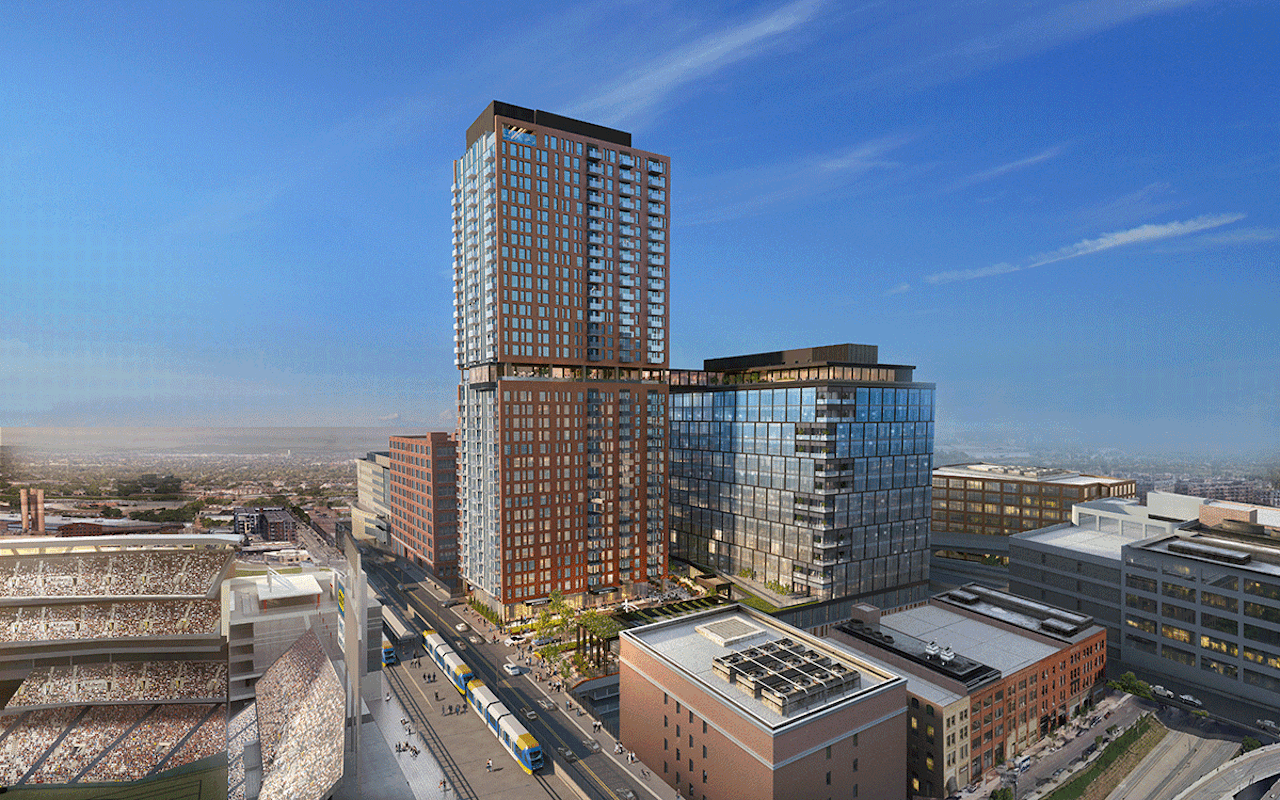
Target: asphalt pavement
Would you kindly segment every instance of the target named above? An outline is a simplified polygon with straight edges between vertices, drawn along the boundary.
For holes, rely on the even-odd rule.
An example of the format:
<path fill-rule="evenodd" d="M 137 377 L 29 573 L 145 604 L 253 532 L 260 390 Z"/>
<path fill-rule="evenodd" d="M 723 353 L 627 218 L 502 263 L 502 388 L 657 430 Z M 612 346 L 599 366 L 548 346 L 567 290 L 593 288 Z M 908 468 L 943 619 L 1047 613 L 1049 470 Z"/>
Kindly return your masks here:
<path fill-rule="evenodd" d="M 515 648 L 501 644 L 502 635 L 465 604 L 446 609 L 442 593 L 420 589 L 403 594 L 395 589 L 403 579 L 395 568 L 365 560 L 368 572 L 385 600 L 410 619 L 409 607 L 451 642 L 459 654 L 512 711 L 523 715 L 522 708 L 531 711 L 535 718 L 522 721 L 542 746 L 548 763 L 539 780 L 521 773 L 531 794 L 538 785 L 537 796 L 564 797 L 566 792 L 593 800 L 630 800 L 634 798 L 673 800 L 677 794 L 641 762 L 629 763 L 625 754 L 616 753 L 617 742 L 605 731 L 593 731 L 592 720 L 565 691 L 553 692 L 535 667 L 527 667 Z M 391 669 L 395 694 L 402 702 L 417 696 L 423 736 L 436 736 L 431 745 L 448 772 L 453 769 L 460 788 L 478 782 L 477 768 L 452 755 L 460 747 L 473 751 L 484 742 L 463 734 L 451 721 L 447 730 L 434 705 L 435 692 L 450 684 L 423 682 L 421 673 L 433 671 L 424 657 L 421 668 Z M 479 645 L 466 640 L 471 632 L 460 634 L 455 628 L 461 620 L 485 639 Z M 500 665 L 518 662 L 523 671 L 517 678 L 506 674 Z M 490 735 L 475 715 L 468 712 L 463 717 L 485 736 Z M 564 782 L 559 788 L 546 780 L 552 775 Z M 478 764 L 478 772 L 488 778 L 482 759 Z M 480 796 L 500 796 L 489 791 Z"/>

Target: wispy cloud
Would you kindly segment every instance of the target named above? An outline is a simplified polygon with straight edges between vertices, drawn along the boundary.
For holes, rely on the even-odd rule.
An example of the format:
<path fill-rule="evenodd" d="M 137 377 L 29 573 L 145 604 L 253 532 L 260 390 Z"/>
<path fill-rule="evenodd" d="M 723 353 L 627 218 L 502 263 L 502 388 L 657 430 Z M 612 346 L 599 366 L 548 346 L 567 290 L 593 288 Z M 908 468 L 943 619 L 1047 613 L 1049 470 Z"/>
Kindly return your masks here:
<path fill-rule="evenodd" d="M 1280 239 L 1280 228 L 1243 228 L 1195 237 L 1189 241 L 1173 246 L 1161 248 L 1159 252 L 1171 253 L 1184 252 L 1191 252 L 1220 247 L 1242 246 L 1270 242 Z"/>
<path fill-rule="evenodd" d="M 1170 213 L 1186 205 L 1186 201 L 1179 198 L 1172 184 L 1163 181 L 1151 183 L 1141 188 L 1102 203 L 1081 208 L 1070 215 L 1070 220 L 1085 230 L 1132 224 L 1137 221 L 1146 220 Z"/>
<path fill-rule="evenodd" d="M 685 219 L 684 224 L 694 225 L 725 221 L 755 215 L 769 207 L 788 202 L 804 202 L 834 193 L 854 191 L 859 185 L 858 179 L 868 179 L 873 173 L 888 172 L 901 166 L 900 162 L 889 157 L 890 153 L 911 140 L 906 136 L 884 136 L 858 143 L 846 150 L 816 158 L 807 158 L 763 167 L 756 166 L 710 176 L 703 190 L 693 189 L 694 215 Z"/>
<path fill-rule="evenodd" d="M 1007 174 L 1038 164 L 1056 157 L 1062 152 L 1061 146 L 1054 146 L 1034 155 L 1000 165 L 990 169 L 976 173 L 956 182 L 950 188 L 954 191 L 989 181 Z"/>
<path fill-rule="evenodd" d="M 1072 0 L 1064 2 L 985 4 L 932 2 L 891 4 L 891 19 L 868 34 L 851 40 L 843 54 L 859 68 L 852 88 L 899 92 L 916 90 L 952 82 L 975 72 L 996 67 L 1149 17 L 1189 6 L 1198 0 Z M 844 85 L 832 89 L 844 93 L 851 88 Z"/>
<path fill-rule="evenodd" d="M 911 290 L 911 283 L 903 282 L 885 292 L 885 296 L 890 296 L 907 292 Z"/>
<path fill-rule="evenodd" d="M 817 15 L 824 0 L 795 0 L 770 14 L 703 37 L 667 53 L 629 72 L 602 93 L 569 110 L 570 115 L 616 124 L 639 115 L 659 105 L 672 93 L 681 87 L 737 63 L 760 55 L 783 39 L 785 35 L 802 27 Z"/>
<path fill-rule="evenodd" d="M 1187 221 L 1173 222 L 1157 225 L 1149 224 L 1088 239 L 1045 253 L 1034 256 L 1021 265 L 1005 263 L 980 268 L 945 271 L 925 276 L 924 280 L 929 284 L 938 285 L 987 277 L 1030 269 L 1119 247 L 1157 241 L 1187 235 L 1233 223 L 1244 218 L 1244 214 L 1202 215 Z"/>

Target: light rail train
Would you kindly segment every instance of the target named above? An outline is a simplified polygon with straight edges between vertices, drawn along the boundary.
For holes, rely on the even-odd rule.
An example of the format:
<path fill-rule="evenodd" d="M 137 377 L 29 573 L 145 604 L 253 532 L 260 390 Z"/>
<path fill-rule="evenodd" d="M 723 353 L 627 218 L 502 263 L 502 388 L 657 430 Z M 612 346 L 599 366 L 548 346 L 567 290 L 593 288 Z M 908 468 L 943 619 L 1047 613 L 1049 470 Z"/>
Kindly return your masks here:
<path fill-rule="evenodd" d="M 520 765 L 525 772 L 531 774 L 543 767 L 544 759 L 541 747 L 536 740 L 497 696 L 465 663 L 442 636 L 433 630 L 424 632 L 424 642 L 427 653 L 467 702 L 502 745 Z"/>

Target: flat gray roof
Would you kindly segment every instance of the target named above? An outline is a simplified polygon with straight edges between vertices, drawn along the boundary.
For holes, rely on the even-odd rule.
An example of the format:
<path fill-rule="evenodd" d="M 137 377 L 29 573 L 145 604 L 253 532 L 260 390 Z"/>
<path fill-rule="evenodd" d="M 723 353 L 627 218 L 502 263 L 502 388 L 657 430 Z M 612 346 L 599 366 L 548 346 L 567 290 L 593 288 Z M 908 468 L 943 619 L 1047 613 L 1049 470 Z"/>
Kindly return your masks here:
<path fill-rule="evenodd" d="M 1145 535 L 1138 536 L 1106 532 L 1069 523 L 1062 523 L 1051 527 L 1015 534 L 1015 539 L 1058 547 L 1082 554 L 1095 556 L 1120 563 L 1122 555 L 1122 546 L 1129 544 L 1134 544 L 1143 540 Z"/>
<path fill-rule="evenodd" d="M 934 475 L 942 477 L 977 478 L 992 480 L 1033 482 L 1043 484 L 1070 485 L 1086 485 L 1099 483 L 1112 485 L 1126 482 L 1131 479 L 1126 479 L 1080 473 L 1076 471 L 1042 467 L 1030 467 L 992 464 L 987 462 L 973 462 L 965 464 L 948 465 L 935 468 Z"/>
<path fill-rule="evenodd" d="M 956 652 L 999 670 L 1006 677 L 1058 652 L 1060 648 L 1036 641 L 1025 634 L 1014 632 L 932 605 L 926 605 L 882 616 L 880 628 L 899 632 L 927 642 L 936 642 L 941 648 L 949 646 Z"/>
<path fill-rule="evenodd" d="M 934 683 L 901 667 L 892 665 L 876 657 L 871 653 L 858 648 L 846 642 L 827 639 L 828 644 L 845 651 L 853 657 L 863 660 L 887 672 L 899 674 L 908 682 L 908 691 L 926 701 L 939 706 L 947 706 L 965 696 Z"/>
<path fill-rule="evenodd" d="M 771 731 L 811 718 L 902 678 L 898 672 L 856 656 L 832 643 L 737 605 L 731 605 L 623 631 L 621 636 L 631 639 L 676 670 L 685 673 L 724 704 L 737 709 Z M 825 701 L 786 715 L 778 714 L 763 703 L 714 673 L 713 659 L 782 638 L 789 638 L 831 657 L 860 674 L 859 685 Z M 733 637 L 717 637 L 726 643 L 722 646 L 698 629 L 709 626 L 721 632 L 733 632 Z M 753 636 L 742 635 L 750 628 L 760 629 L 760 633 Z"/>

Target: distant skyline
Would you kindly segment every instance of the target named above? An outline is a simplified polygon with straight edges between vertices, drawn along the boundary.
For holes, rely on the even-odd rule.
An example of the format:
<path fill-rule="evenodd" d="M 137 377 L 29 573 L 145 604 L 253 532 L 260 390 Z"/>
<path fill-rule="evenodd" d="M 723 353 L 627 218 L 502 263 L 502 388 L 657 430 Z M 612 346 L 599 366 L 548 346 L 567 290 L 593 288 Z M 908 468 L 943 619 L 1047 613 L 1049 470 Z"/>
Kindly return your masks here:
<path fill-rule="evenodd" d="M 390 431 L 453 427 L 457 373 L 453 366 L 449 174 L 467 126 L 493 98 L 627 129 L 638 146 L 672 156 L 671 364 L 698 368 L 704 358 L 847 341 L 879 345 L 882 361 L 917 365 L 916 379 L 937 383 L 939 438 L 1017 438 L 1155 452 L 1280 452 L 1280 118 L 1279 5 L 1261 0 L 854 4 L 800 0 L 788 3 L 337 4 L 13 4 L 0 34 L 7 62 L 0 121 L 0 264 L 6 302 L 0 339 L 0 426 L 386 426 Z"/>

